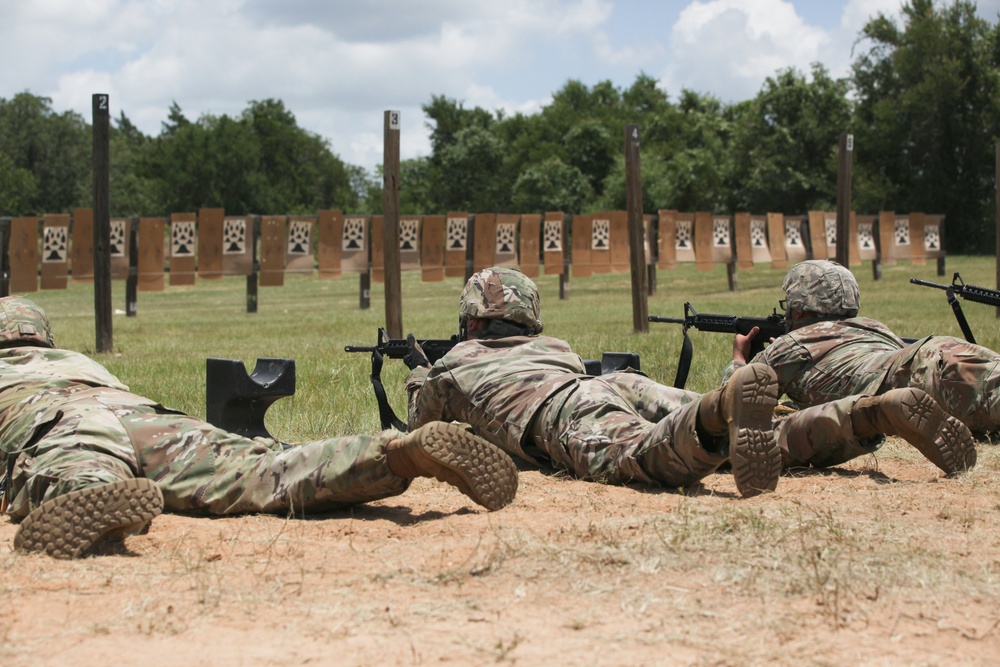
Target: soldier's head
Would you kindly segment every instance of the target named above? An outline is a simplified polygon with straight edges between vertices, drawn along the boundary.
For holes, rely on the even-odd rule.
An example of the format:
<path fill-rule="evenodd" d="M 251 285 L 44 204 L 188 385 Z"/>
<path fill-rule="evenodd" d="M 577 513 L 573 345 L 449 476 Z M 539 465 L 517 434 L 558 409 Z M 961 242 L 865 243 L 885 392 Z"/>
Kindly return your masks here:
<path fill-rule="evenodd" d="M 43 310 L 31 300 L 20 296 L 8 296 L 0 298 L 0 347 L 39 346 L 51 348 L 55 346 L 49 321 Z"/>
<path fill-rule="evenodd" d="M 478 272 L 471 277 L 465 286 L 460 299 L 460 336 L 463 340 L 469 338 L 499 338 L 508 336 L 535 335 L 544 330 L 540 317 L 540 301 L 537 288 L 533 281 L 517 269 L 501 267 L 492 267 Z"/>
<path fill-rule="evenodd" d="M 818 321 L 851 318 L 857 315 L 860 305 L 860 297 L 857 281 L 849 270 L 836 262 L 825 260 L 808 260 L 795 265 L 787 274 L 782 285 L 786 295 L 786 319 L 791 329 Z"/>

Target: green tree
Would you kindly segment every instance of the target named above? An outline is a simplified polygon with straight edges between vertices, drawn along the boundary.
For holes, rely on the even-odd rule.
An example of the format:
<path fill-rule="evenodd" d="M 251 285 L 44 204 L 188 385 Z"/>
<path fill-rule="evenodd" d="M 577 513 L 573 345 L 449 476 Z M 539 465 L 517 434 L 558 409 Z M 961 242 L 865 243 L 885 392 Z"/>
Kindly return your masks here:
<path fill-rule="evenodd" d="M 29 203 L 35 198 L 37 188 L 33 174 L 27 170 L 16 166 L 4 151 L 0 151 L 0 214 L 13 216 L 26 215 L 31 211 Z"/>
<path fill-rule="evenodd" d="M 259 150 L 259 171 L 265 189 L 260 205 L 268 207 L 260 210 L 306 213 L 319 208 L 335 208 L 350 209 L 357 203 L 347 169 L 341 160 L 332 153 L 327 142 L 317 135 L 298 127 L 293 114 L 278 100 L 252 101 L 242 117 L 255 136 Z"/>
<path fill-rule="evenodd" d="M 586 119 L 574 125 L 566 134 L 563 141 L 567 163 L 577 169 L 587 179 L 591 193 L 600 194 L 604 182 L 617 160 L 623 160 L 622 153 L 616 154 L 615 149 L 623 145 L 623 135 L 621 131 L 614 135 L 607 124 L 593 119 Z"/>
<path fill-rule="evenodd" d="M 80 202 L 91 185 L 90 173 L 91 136 L 82 117 L 72 112 L 57 113 L 53 111 L 50 99 L 22 91 L 9 100 L 0 99 L 0 152 L 5 153 L 15 169 L 25 170 L 32 175 L 36 187 L 30 192 L 26 191 L 20 196 L 22 213 L 35 214 L 67 212 Z"/>
<path fill-rule="evenodd" d="M 686 211 L 715 211 L 724 209 L 726 198 L 725 186 L 732 159 L 729 150 L 731 122 L 726 109 L 717 98 L 683 89 L 678 106 L 679 118 L 674 119 L 675 134 L 660 154 L 663 164 L 663 192 L 668 198 L 657 208 L 670 208 Z M 656 151 L 645 150 L 644 153 L 656 155 Z M 656 173 L 657 164 L 649 173 Z"/>
<path fill-rule="evenodd" d="M 534 212 L 561 211 L 569 213 L 579 213 L 593 196 L 592 189 L 586 176 L 576 167 L 563 163 L 558 157 L 554 156 L 545 161 L 527 168 L 518 177 L 513 187 L 512 202 L 514 209 L 519 212 Z"/>
<path fill-rule="evenodd" d="M 109 199 L 112 215 L 117 216 L 140 216 L 163 215 L 158 208 L 158 194 L 157 183 L 152 179 L 141 175 L 141 162 L 153 139 L 143 134 L 127 117 L 123 110 L 112 125 L 110 135 L 110 184 Z M 81 201 L 81 205 L 88 206 L 92 204 L 92 188 Z"/>
<path fill-rule="evenodd" d="M 798 213 L 817 209 L 824 210 L 836 206 L 837 154 L 840 134 L 850 130 L 852 108 L 847 96 L 848 81 L 832 79 L 821 64 L 813 64 L 811 81 L 794 69 L 787 69 L 767 78 L 756 98 L 734 107 L 733 135 L 731 145 L 732 171 L 728 179 L 728 209 L 757 212 L 779 211 Z"/>
<path fill-rule="evenodd" d="M 975 3 L 959 0 L 943 7 L 930 0 L 912 0 L 902 5 L 902 26 L 882 14 L 867 23 L 861 34 L 871 45 L 853 63 L 853 83 L 857 93 L 855 208 L 874 210 L 920 211 L 945 214 L 949 250 L 953 252 L 991 252 L 994 247 L 993 205 L 994 171 L 993 144 L 997 141 L 1000 118 L 1000 46 L 997 29 L 975 15 Z"/>
<path fill-rule="evenodd" d="M 503 136 L 495 132 L 496 120 L 493 114 L 478 107 L 466 110 L 461 102 L 442 96 L 433 96 L 431 102 L 421 107 L 428 118 L 426 125 L 430 131 L 431 153 L 422 176 L 426 181 L 427 202 L 433 210 L 442 211 L 468 208 L 474 211 L 481 202 L 489 205 L 483 211 L 497 210 L 497 203 L 490 203 L 484 193 L 476 188 L 485 183 L 492 193 L 489 170 L 494 170 L 494 176 L 498 177 L 504 161 Z"/>
<path fill-rule="evenodd" d="M 203 115 L 197 122 L 189 121 L 176 103 L 171 106 L 170 113 L 161 133 L 144 151 L 140 177 L 156 181 L 159 205 L 169 211 L 192 210 L 205 206 L 222 207 L 233 213 L 310 213 L 322 208 L 356 209 L 359 200 L 357 176 L 331 150 L 324 139 L 299 127 L 292 113 L 278 100 L 253 101 L 239 117 Z"/>
<path fill-rule="evenodd" d="M 439 171 L 435 180 L 436 198 L 441 210 L 465 210 L 477 212 L 503 211 L 510 204 L 511 180 L 506 174 L 505 163 L 505 145 L 501 139 L 487 129 L 471 125 L 457 133 L 452 144 L 444 148 L 434 158 Z"/>

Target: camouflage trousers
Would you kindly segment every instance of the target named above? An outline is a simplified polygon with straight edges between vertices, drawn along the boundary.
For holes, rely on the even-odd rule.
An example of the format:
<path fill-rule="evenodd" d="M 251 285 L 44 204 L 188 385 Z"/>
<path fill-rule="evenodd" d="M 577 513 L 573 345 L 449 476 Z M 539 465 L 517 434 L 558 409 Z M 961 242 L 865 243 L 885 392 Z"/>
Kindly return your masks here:
<path fill-rule="evenodd" d="M 917 349 L 909 366 L 890 374 L 884 390 L 905 387 L 919 388 L 931 396 L 944 410 L 964 423 L 972 432 L 985 433 L 997 431 L 1000 426 L 1000 355 L 990 349 L 951 337 L 932 337 Z"/>
<path fill-rule="evenodd" d="M 851 396 L 845 398 L 792 412 L 784 416 L 776 416 L 774 423 L 776 441 L 781 451 L 784 466 L 805 466 L 824 467 L 833 466 L 876 451 L 886 439 L 881 435 L 861 439 L 855 436 L 850 415 L 854 405 L 862 396 Z"/>
<path fill-rule="evenodd" d="M 697 393 L 661 385 L 640 374 L 620 372 L 580 380 L 553 396 L 536 415 L 531 432 L 532 444 L 549 458 L 557 468 L 568 470 L 578 477 L 614 484 L 634 482 L 657 483 L 672 487 L 689 485 L 710 474 L 728 458 L 728 447 L 713 450 L 714 442 L 707 449 L 699 442 L 695 424 L 700 397 Z"/>
<path fill-rule="evenodd" d="M 728 443 L 725 436 L 702 442 L 695 424 L 702 394 L 665 386 L 635 373 L 613 373 L 593 378 L 583 379 L 552 398 L 538 413 L 532 427 L 532 443 L 558 468 L 568 470 L 578 477 L 616 484 L 634 482 L 657 483 L 670 487 L 689 486 L 710 474 L 728 459 Z M 852 397 L 797 411 L 775 420 L 775 437 L 786 466 L 796 465 L 831 466 L 875 451 L 884 440 L 884 435 L 862 440 L 855 436 L 850 416 L 853 406 L 861 396 Z"/>
<path fill-rule="evenodd" d="M 410 482 L 391 473 L 383 452 L 384 444 L 400 434 L 389 430 L 377 436 L 353 436 L 318 440 L 287 449 L 274 440 L 245 438 L 220 429 L 200 419 L 177 413 L 130 393 L 107 388 L 75 389 L 41 391 L 28 403 L 11 409 L 3 418 L 1 458 L 6 458 L 8 514 L 21 519 L 43 501 L 78 489 L 135 477 L 153 479 L 163 492 L 166 511 L 218 515 L 248 512 L 291 513 L 331 510 L 401 494 Z"/>

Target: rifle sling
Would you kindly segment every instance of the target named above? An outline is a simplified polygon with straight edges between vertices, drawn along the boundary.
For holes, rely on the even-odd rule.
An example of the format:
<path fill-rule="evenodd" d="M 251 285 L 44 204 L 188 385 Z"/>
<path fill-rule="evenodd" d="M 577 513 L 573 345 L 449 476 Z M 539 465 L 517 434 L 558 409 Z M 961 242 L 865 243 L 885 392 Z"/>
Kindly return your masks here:
<path fill-rule="evenodd" d="M 402 432 L 408 432 L 407 424 L 403 423 L 397 416 L 388 401 L 387 396 L 381 378 L 381 371 L 383 363 L 383 355 L 376 350 L 372 351 L 372 369 L 370 378 L 377 401 L 381 425 L 382 429 L 388 429 L 392 428 Z"/>
<path fill-rule="evenodd" d="M 687 326 L 683 331 L 683 340 L 682 347 L 675 376 L 674 386 L 679 389 L 683 389 L 686 383 L 693 355 L 693 346 L 687 332 Z"/>
<path fill-rule="evenodd" d="M 976 344 L 976 341 L 959 302 L 955 294 L 953 286 L 949 286 L 946 291 L 947 299 L 952 308 L 957 321 L 968 343 Z"/>

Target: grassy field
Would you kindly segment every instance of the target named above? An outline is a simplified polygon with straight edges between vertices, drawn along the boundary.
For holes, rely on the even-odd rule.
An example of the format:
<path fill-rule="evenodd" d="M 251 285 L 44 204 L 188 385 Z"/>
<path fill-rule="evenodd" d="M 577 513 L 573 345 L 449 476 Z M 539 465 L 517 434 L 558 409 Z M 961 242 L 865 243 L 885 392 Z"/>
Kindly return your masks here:
<path fill-rule="evenodd" d="M 370 309 L 359 309 L 359 280 L 355 275 L 327 281 L 312 277 L 288 276 L 284 287 L 260 288 L 258 313 L 245 313 L 245 279 L 200 280 L 194 287 L 169 287 L 164 292 L 139 293 L 137 317 L 125 317 L 122 312 L 114 316 L 114 353 L 94 355 L 135 391 L 197 416 L 205 416 L 205 360 L 210 356 L 243 360 L 250 372 L 257 358 L 275 357 L 296 359 L 297 395 L 275 403 L 268 414 L 269 431 L 288 441 L 377 430 L 378 420 L 370 388 L 368 355 L 344 353 L 346 344 L 373 344 L 385 317 L 383 286 L 373 285 Z M 585 358 L 599 358 L 603 351 L 639 352 L 643 370 L 657 381 L 672 385 L 682 338 L 679 326 L 652 323 L 647 334 L 632 332 L 631 285 L 628 273 L 571 280 L 568 299 L 559 300 L 558 276 L 538 277 L 545 333 L 565 339 Z M 952 257 L 948 261 L 946 277 L 937 277 L 934 265 L 884 267 L 881 281 L 873 281 L 870 263 L 854 268 L 862 293 L 862 314 L 884 321 L 900 335 L 917 337 L 933 333 L 961 336 L 943 291 L 908 284 L 911 276 L 950 284 L 953 271 L 959 271 L 967 284 L 994 285 L 993 258 Z M 680 318 L 687 300 L 700 312 L 761 316 L 770 313 L 781 297 L 783 271 L 758 268 L 738 272 L 738 291 L 728 291 L 724 267 L 702 272 L 684 265 L 674 270 L 658 272 L 656 294 L 649 298 L 648 313 Z M 404 330 L 422 338 L 445 338 L 457 331 L 457 306 L 463 283 L 459 278 L 437 283 L 420 283 L 418 273 L 406 272 L 402 281 Z M 50 315 L 58 345 L 92 354 L 95 348 L 93 289 L 89 284 L 72 284 L 66 291 L 43 291 L 30 294 Z M 731 336 L 692 331 L 695 353 L 687 388 L 705 392 L 716 385 L 731 353 Z M 963 307 L 980 344 L 1000 349 L 1000 330 L 992 307 L 965 302 Z M 394 406 L 404 405 L 401 381 L 406 371 L 401 361 L 387 361 L 382 373 Z M 115 281 L 113 303 L 116 311 L 124 311 L 124 283 Z"/>
<path fill-rule="evenodd" d="M 420 478 L 403 495 L 304 520 L 273 516 L 202 518 L 171 514 L 156 518 L 148 534 L 127 538 L 123 552 L 69 562 L 12 552 L 15 524 L 0 520 L 0 662 L 7 667 L 54 665 L 455 665 L 809 665 L 996 665 L 1000 641 L 1000 450 L 984 443 L 974 470 L 946 479 L 906 443 L 893 437 L 876 453 L 828 470 L 800 470 L 783 474 L 776 492 L 742 500 L 729 474 L 712 474 L 701 485 L 681 490 L 596 484 L 526 467 L 514 503 L 499 512 L 482 512 L 446 485 Z M 261 289 L 258 314 L 245 314 L 245 280 L 234 278 L 139 295 L 138 317 L 114 316 L 115 352 L 95 356 L 135 391 L 203 417 L 206 357 L 242 358 L 251 370 L 257 357 L 294 357 L 299 381 L 295 397 L 279 400 L 267 414 L 270 432 L 286 441 L 379 430 L 367 355 L 344 353 L 344 344 L 371 344 L 384 317 L 381 286 L 374 286 L 369 310 L 358 310 L 358 277 L 335 280 L 289 276 L 285 287 Z M 652 324 L 648 334 L 632 333 L 630 282 L 626 274 L 572 280 L 569 300 L 559 300 L 557 277 L 539 278 L 546 333 L 567 339 L 584 358 L 606 351 L 640 352 L 643 369 L 654 379 L 671 383 L 681 342 L 679 326 Z M 862 313 L 885 321 L 902 335 L 959 334 L 943 292 L 909 285 L 910 276 L 947 283 L 956 269 L 969 284 L 993 285 L 994 258 L 953 257 L 941 279 L 931 266 L 885 266 L 882 280 L 873 283 L 869 264 L 855 269 L 862 290 Z M 649 313 L 680 316 L 686 300 L 703 312 L 761 316 L 777 305 L 783 270 L 741 270 L 738 292 L 728 292 L 723 268 L 704 273 L 686 267 L 660 272 Z M 403 277 L 404 329 L 426 338 L 444 338 L 456 330 L 461 280 L 426 285 L 408 273 Z M 74 284 L 70 289 L 31 294 L 50 314 L 59 345 L 91 354 L 95 345 L 92 286 Z M 731 336 L 692 332 L 696 354 L 688 387 L 702 392 L 715 386 L 731 353 Z M 1000 339 L 994 308 L 965 302 L 964 307 L 979 342 L 996 349 Z M 388 360 L 383 376 L 397 410 L 403 408 L 403 363 Z M 114 306 L 124 310 L 124 285 L 115 283 Z"/>

